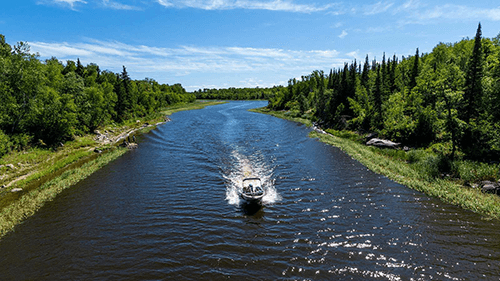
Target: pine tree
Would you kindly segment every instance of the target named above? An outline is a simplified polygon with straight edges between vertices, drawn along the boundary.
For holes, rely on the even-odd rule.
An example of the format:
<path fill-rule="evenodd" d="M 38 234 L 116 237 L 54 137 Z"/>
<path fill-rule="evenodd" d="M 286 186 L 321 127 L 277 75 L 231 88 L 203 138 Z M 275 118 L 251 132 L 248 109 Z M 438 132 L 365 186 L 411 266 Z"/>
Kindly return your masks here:
<path fill-rule="evenodd" d="M 396 90 L 396 69 L 398 62 L 395 54 L 394 53 L 393 58 L 390 64 L 389 73 L 389 87 L 390 93 L 394 93 Z"/>
<path fill-rule="evenodd" d="M 471 119 L 478 117 L 482 99 L 483 93 L 482 83 L 483 71 L 483 53 L 481 41 L 481 24 L 479 23 L 476 34 L 474 44 L 474 48 L 471 56 L 469 61 L 466 73 L 465 82 L 464 98 L 465 106 L 463 113 L 462 119 L 468 123 L 469 123 Z"/>
<path fill-rule="evenodd" d="M 373 96 L 374 112 L 374 118 L 372 119 L 374 122 L 373 127 L 377 129 L 381 129 L 382 127 L 383 120 L 382 119 L 382 91 L 381 70 L 381 66 L 377 67 L 377 73 L 374 87 Z"/>
<path fill-rule="evenodd" d="M 333 89 L 334 83 L 334 78 L 333 69 L 331 69 L 330 72 L 329 76 L 328 81 L 327 89 Z"/>
<path fill-rule="evenodd" d="M 84 77 L 84 73 L 85 71 L 84 67 L 81 63 L 78 57 L 77 61 L 76 70 L 75 69 L 76 74 L 77 74 L 81 77 L 83 78 Z"/>
<path fill-rule="evenodd" d="M 491 138 L 488 131 L 481 128 L 484 124 L 480 117 L 483 110 L 482 102 L 483 96 L 483 88 L 482 84 L 484 59 L 481 41 L 481 25 L 479 22 L 475 38 L 473 51 L 467 65 L 465 77 L 465 87 L 463 96 L 464 104 L 461 114 L 461 119 L 467 123 L 461 139 L 461 149 L 468 157 L 477 158 L 488 157 L 488 151 L 491 151 L 488 143 Z"/>
<path fill-rule="evenodd" d="M 116 111 L 119 118 L 125 118 L 126 113 L 131 109 L 130 85 L 131 80 L 128 74 L 125 66 L 123 66 L 123 70 L 121 74 L 117 75 L 117 79 L 115 87 L 115 91 L 117 95 Z"/>
<path fill-rule="evenodd" d="M 409 88 L 410 90 L 414 88 L 417 84 L 416 79 L 418 77 L 419 71 L 419 50 L 417 47 L 416 52 L 416 54 L 415 54 L 413 67 L 410 78 Z"/>
<path fill-rule="evenodd" d="M 366 55 L 365 62 L 363 66 L 362 74 L 361 75 L 361 85 L 366 88 L 368 88 L 369 82 L 369 68 L 370 68 L 368 55 Z"/>

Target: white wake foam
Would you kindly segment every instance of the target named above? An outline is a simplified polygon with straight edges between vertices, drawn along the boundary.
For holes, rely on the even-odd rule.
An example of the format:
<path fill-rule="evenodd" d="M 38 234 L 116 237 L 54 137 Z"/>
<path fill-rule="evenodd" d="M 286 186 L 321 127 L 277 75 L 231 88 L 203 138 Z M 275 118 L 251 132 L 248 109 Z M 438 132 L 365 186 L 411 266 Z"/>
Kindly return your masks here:
<path fill-rule="evenodd" d="M 261 179 L 262 186 L 266 193 L 262 200 L 262 204 L 271 204 L 280 200 L 281 198 L 274 186 L 273 173 L 273 169 L 255 157 L 250 158 L 243 155 L 237 151 L 233 151 L 231 155 L 232 159 L 231 163 L 232 167 L 223 175 L 226 180 L 226 199 L 230 205 L 240 205 L 240 201 L 239 192 L 242 187 L 244 178 L 257 177 Z"/>

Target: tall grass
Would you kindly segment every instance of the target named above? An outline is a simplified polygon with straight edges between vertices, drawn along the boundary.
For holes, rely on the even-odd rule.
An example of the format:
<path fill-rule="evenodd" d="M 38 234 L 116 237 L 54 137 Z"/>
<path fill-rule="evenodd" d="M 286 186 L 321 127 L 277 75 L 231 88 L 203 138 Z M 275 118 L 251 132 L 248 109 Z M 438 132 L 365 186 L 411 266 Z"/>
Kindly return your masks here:
<path fill-rule="evenodd" d="M 58 177 L 44 184 L 40 187 L 23 194 L 22 197 L 3 209 L 0 214 L 0 238 L 13 229 L 18 224 L 28 217 L 32 215 L 48 201 L 52 200 L 58 194 L 65 189 L 73 185 L 79 181 L 87 177 L 102 167 L 125 153 L 128 150 L 124 148 L 118 148 L 110 152 L 104 154 L 96 159 L 85 164 L 78 168 L 66 171 Z"/>
<path fill-rule="evenodd" d="M 289 113 L 291 112 L 285 111 L 273 111 L 266 108 L 257 108 L 253 109 L 248 110 L 252 112 L 262 113 L 274 116 L 279 118 L 288 120 L 304 124 L 308 127 L 312 126 L 312 122 L 309 117 L 310 116 L 304 115 L 305 116 L 294 114 Z"/>

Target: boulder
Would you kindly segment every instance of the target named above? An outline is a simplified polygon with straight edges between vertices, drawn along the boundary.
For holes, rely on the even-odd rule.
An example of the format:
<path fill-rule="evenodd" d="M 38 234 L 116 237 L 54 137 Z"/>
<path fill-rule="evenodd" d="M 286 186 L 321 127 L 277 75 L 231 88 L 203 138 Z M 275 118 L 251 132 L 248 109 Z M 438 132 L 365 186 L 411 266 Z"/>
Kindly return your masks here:
<path fill-rule="evenodd" d="M 129 149 L 135 149 L 139 146 L 135 143 L 128 143 L 128 145 L 126 147 Z"/>
<path fill-rule="evenodd" d="M 376 138 L 372 138 L 365 144 L 368 145 L 384 148 L 397 148 L 400 144 L 401 143 L 397 143 L 387 140 L 380 139 Z"/>
<path fill-rule="evenodd" d="M 484 193 L 488 193 L 495 194 L 497 193 L 497 187 L 495 185 L 491 184 L 486 184 L 481 187 L 481 191 Z"/>
<path fill-rule="evenodd" d="M 370 133 L 368 134 L 364 137 L 366 141 L 368 141 L 374 138 L 377 138 L 378 136 L 378 134 L 376 133 Z"/>
<path fill-rule="evenodd" d="M 481 191 L 484 193 L 499 194 L 500 192 L 500 184 L 497 182 L 485 181 L 481 181 L 483 182 L 480 182 L 479 186 L 481 186 Z"/>

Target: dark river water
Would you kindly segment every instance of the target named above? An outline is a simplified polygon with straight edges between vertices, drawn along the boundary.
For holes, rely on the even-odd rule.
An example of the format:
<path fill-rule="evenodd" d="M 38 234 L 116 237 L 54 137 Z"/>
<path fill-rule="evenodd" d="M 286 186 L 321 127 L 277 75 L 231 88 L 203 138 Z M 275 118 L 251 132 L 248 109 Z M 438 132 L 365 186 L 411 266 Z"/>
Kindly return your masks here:
<path fill-rule="evenodd" d="M 309 127 L 265 115 L 248 112 L 249 108 L 265 106 L 267 102 L 233 102 L 198 110 L 175 113 L 170 122 L 141 137 L 138 149 L 131 151 L 70 189 L 65 191 L 0 241 L 0 280 L 333 280 L 500 280 L 500 222 L 481 219 L 479 215 L 448 205 L 398 184 L 368 170 L 338 149 L 308 138 Z M 236 193 L 242 178 L 249 175 L 261 177 L 267 192 L 262 208 L 248 207 L 240 202 Z"/>

